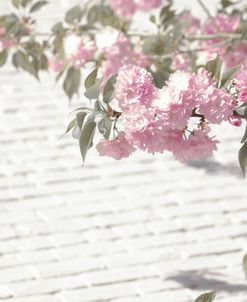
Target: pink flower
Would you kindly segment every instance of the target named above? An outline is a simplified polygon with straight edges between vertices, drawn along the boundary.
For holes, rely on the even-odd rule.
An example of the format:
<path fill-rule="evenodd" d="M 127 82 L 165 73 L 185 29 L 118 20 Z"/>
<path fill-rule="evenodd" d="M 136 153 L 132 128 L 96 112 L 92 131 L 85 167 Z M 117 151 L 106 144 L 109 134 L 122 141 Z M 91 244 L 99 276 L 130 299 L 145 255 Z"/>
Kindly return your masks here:
<path fill-rule="evenodd" d="M 174 55 L 171 67 L 173 70 L 177 70 L 188 71 L 190 67 L 191 61 L 189 56 L 185 54 Z"/>
<path fill-rule="evenodd" d="M 93 57 L 96 50 L 95 42 L 85 37 L 80 37 L 75 35 L 71 35 L 65 38 L 64 45 L 65 55 L 68 62 L 73 65 L 76 66 L 82 66 L 85 62 L 89 60 Z"/>
<path fill-rule="evenodd" d="M 104 75 L 105 81 L 112 75 L 117 73 L 119 69 L 123 66 L 133 61 L 136 66 L 144 67 L 150 64 L 150 60 L 143 54 L 142 54 L 138 45 L 134 48 L 136 49 L 132 51 L 130 43 L 127 38 L 127 37 L 119 33 L 117 39 L 114 39 L 114 43 L 108 43 L 110 47 L 104 47 L 103 52 L 105 60 L 102 63 L 101 67 Z"/>
<path fill-rule="evenodd" d="M 50 60 L 49 58 L 48 65 L 49 69 L 55 72 L 60 72 L 62 69 L 64 65 L 64 62 L 61 60 L 56 57 L 58 56 L 53 56 Z"/>
<path fill-rule="evenodd" d="M 129 142 L 137 148 L 150 153 L 161 152 L 165 150 L 163 135 L 164 126 L 162 112 L 160 112 L 155 108 L 150 107 L 148 108 L 142 105 L 135 104 L 130 106 L 129 106 L 128 110 L 124 111 L 121 116 L 124 130 L 126 133 L 126 137 Z"/>
<path fill-rule="evenodd" d="M 239 15 L 235 15 L 233 16 L 222 13 L 220 13 L 214 18 L 214 22 L 213 23 L 211 19 L 207 19 L 204 24 L 202 29 L 202 33 L 208 35 L 212 34 L 216 34 L 218 31 L 228 33 L 234 33 L 239 26 L 240 24 L 240 17 Z M 214 47 L 208 48 L 209 57 L 212 52 L 219 55 L 223 57 L 226 51 L 226 48 L 221 46 L 222 47 Z M 219 38 L 215 38 L 213 39 L 201 42 L 201 46 L 203 47 L 212 46 L 215 44 L 222 42 L 223 40 Z"/>
<path fill-rule="evenodd" d="M 196 103 L 196 107 L 198 108 L 200 113 L 204 115 L 209 122 L 219 124 L 224 120 L 226 121 L 232 113 L 235 106 L 235 102 L 225 89 L 216 88 L 216 84 L 211 78 L 209 74 L 206 70 L 201 69 L 200 71 L 191 78 L 189 86 L 194 99 Z"/>
<path fill-rule="evenodd" d="M 155 104 L 161 111 L 162 109 L 166 117 L 164 123 L 166 123 L 169 128 L 182 130 L 185 128 L 192 113 L 192 111 L 195 105 L 194 99 L 191 95 L 189 88 L 189 83 L 191 75 L 185 72 L 181 71 L 177 71 L 171 75 L 165 86 L 160 90 L 160 94 L 159 99 L 155 101 Z"/>
<path fill-rule="evenodd" d="M 148 11 L 152 9 L 157 8 L 161 6 L 161 0 L 136 0 L 136 4 L 138 8 L 144 11 Z"/>
<path fill-rule="evenodd" d="M 108 156 L 113 158 L 117 160 L 128 157 L 135 151 L 134 147 L 131 145 L 125 137 L 125 133 L 124 132 L 120 132 L 117 137 L 111 140 L 103 140 L 97 144 L 96 148 L 101 156 Z"/>
<path fill-rule="evenodd" d="M 186 30 L 186 34 L 192 35 L 196 33 L 199 29 L 201 25 L 200 22 L 200 20 L 192 15 L 189 11 L 184 11 L 181 16 L 180 18 L 183 23 L 184 23 Z"/>
<path fill-rule="evenodd" d="M 240 127 L 242 124 L 242 119 L 233 115 L 231 115 L 228 120 L 229 120 L 230 124 L 234 125 L 232 126 Z"/>
<path fill-rule="evenodd" d="M 132 16 L 135 12 L 137 8 L 137 7 L 134 0 L 128 0 L 126 4 L 126 0 L 107 0 L 107 2 L 118 15 L 124 17 L 128 18 Z"/>
<path fill-rule="evenodd" d="M 2 39 L 0 36 L 0 52 L 1 52 L 6 49 L 8 49 L 17 45 L 17 43 L 16 39 L 7 39 L 3 37 Z"/>
<path fill-rule="evenodd" d="M 241 66 L 240 70 L 236 73 L 234 81 L 235 86 L 239 91 L 246 90 L 247 90 L 247 64 L 242 66 Z"/>
<path fill-rule="evenodd" d="M 231 15 L 220 13 L 214 18 L 214 22 L 213 23 L 211 19 L 207 19 L 203 25 L 203 33 L 206 34 L 214 34 L 218 32 L 218 31 L 228 33 L 232 33 L 236 31 L 240 24 L 240 16 L 238 15 L 231 16 Z M 210 40 L 213 41 L 215 40 Z"/>
<path fill-rule="evenodd" d="M 4 27 L 0 27 L 0 37 L 1 37 L 5 34 L 6 30 Z"/>
<path fill-rule="evenodd" d="M 226 53 L 224 59 L 226 66 L 228 69 L 240 64 L 242 64 L 246 61 L 247 53 L 247 43 L 241 42 L 243 43 L 240 43 L 235 46 L 233 46 L 233 49 L 229 52 L 228 50 Z"/>
<path fill-rule="evenodd" d="M 241 91 L 240 92 L 238 96 L 238 99 L 243 102 L 247 102 L 247 89 L 245 89 Z"/>
<path fill-rule="evenodd" d="M 80 65 L 82 65 L 87 61 L 91 59 L 93 57 L 96 50 L 96 46 L 95 46 L 94 42 L 86 38 L 83 38 L 80 42 L 77 52 L 76 58 L 80 63 Z"/>
<path fill-rule="evenodd" d="M 129 63 L 131 59 L 133 54 L 130 44 L 128 40 L 123 34 L 119 34 L 118 38 L 113 45 L 112 44 L 110 48 L 105 48 L 104 52 L 103 52 L 105 59 L 102 63 L 102 70 L 105 78 L 109 78 L 113 74 L 117 73 L 118 69 L 124 65 Z"/>
<path fill-rule="evenodd" d="M 11 48 L 11 47 L 16 45 L 17 43 L 16 39 L 9 39 L 4 37 L 4 35 L 6 31 L 7 30 L 3 27 L 0 27 L 0 52 L 1 52 L 6 49 Z"/>
<path fill-rule="evenodd" d="M 228 120 L 229 117 L 232 113 L 235 106 L 235 103 L 231 96 L 229 95 L 225 89 L 220 89 L 214 88 L 211 93 L 208 93 L 207 98 L 203 102 L 199 104 L 199 110 L 206 118 L 209 122 L 219 124 L 224 120 L 224 121 Z"/>
<path fill-rule="evenodd" d="M 167 140 L 169 147 L 169 151 L 171 151 L 176 159 L 180 161 L 185 162 L 193 160 L 198 160 L 204 157 L 212 155 L 214 150 L 217 150 L 217 145 L 218 141 L 213 139 L 209 137 L 207 133 L 206 133 L 201 130 L 194 130 L 192 134 L 190 134 L 186 140 L 182 135 L 177 132 L 173 133 L 169 142 L 169 137 Z M 169 144 L 170 141 L 170 146 Z"/>
<path fill-rule="evenodd" d="M 141 104 L 146 106 L 150 106 L 155 98 L 157 93 L 157 89 L 155 87 L 152 82 L 153 80 L 152 75 L 145 69 L 137 66 L 131 65 L 124 65 L 119 71 L 115 86 L 115 96 L 119 103 L 120 108 L 125 111 L 132 104 Z"/>

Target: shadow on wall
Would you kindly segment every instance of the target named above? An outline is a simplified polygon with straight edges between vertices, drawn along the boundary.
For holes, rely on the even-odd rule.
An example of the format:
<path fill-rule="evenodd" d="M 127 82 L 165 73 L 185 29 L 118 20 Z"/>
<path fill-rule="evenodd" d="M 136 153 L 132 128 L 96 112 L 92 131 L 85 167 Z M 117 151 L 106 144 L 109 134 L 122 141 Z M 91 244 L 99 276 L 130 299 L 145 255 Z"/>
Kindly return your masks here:
<path fill-rule="evenodd" d="M 210 273 L 210 276 L 206 277 L 203 273 L 187 272 L 182 272 L 169 278 L 165 280 L 171 280 L 175 281 L 179 283 L 184 287 L 192 289 L 197 289 L 201 291 L 216 291 L 221 292 L 223 291 L 229 293 L 233 293 L 237 292 L 238 294 L 241 292 L 245 292 L 246 294 L 247 288 L 247 283 L 246 285 L 242 284 L 230 284 L 224 281 L 220 280 L 219 281 L 215 275 L 219 275 L 220 274 L 215 274 L 211 272 L 207 272 L 208 276 Z"/>
<path fill-rule="evenodd" d="M 225 165 L 218 162 L 212 158 L 210 157 L 211 158 L 206 158 L 199 161 L 192 161 L 186 164 L 188 165 L 188 166 L 196 168 L 203 169 L 206 173 L 217 174 L 227 173 L 235 176 L 239 178 L 243 177 L 242 176 L 240 167 L 234 162 L 235 163 L 225 164 Z"/>

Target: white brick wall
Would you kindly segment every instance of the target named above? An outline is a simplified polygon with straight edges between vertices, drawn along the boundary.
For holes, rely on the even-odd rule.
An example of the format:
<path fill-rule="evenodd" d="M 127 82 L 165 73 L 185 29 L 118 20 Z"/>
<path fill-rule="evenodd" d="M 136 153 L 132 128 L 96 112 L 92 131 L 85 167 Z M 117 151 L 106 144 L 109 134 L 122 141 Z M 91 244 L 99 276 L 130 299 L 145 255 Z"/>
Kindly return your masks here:
<path fill-rule="evenodd" d="M 54 86 L 49 75 L 43 74 L 41 84 L 24 73 L 19 74 L 11 66 L 0 70 L 0 234 L 0 301 L 15 302 L 152 302 L 166 301 L 179 302 L 192 301 L 199 293 L 216 289 L 219 293 L 217 301 L 226 302 L 247 302 L 247 284 L 241 268 L 242 257 L 247 250 L 247 219 L 246 180 L 242 181 L 237 162 L 237 153 L 242 130 L 227 125 L 215 130 L 222 143 L 215 157 L 193 165 L 183 165 L 174 161 L 169 154 L 154 156 L 137 153 L 132 158 L 119 162 L 101 158 L 94 151 L 89 154 L 85 167 L 81 167 L 81 160 L 77 143 L 68 136 L 58 140 L 66 125 L 71 107 L 58 85 Z M 59 1 L 59 10 L 56 1 L 51 1 L 51 6 L 44 9 L 40 19 L 45 29 L 64 14 L 65 8 L 78 1 Z M 0 12 L 6 12 L 7 0 L 0 3 Z M 210 4 L 214 10 L 215 2 L 211 0 Z M 192 0 L 188 0 L 185 4 L 190 5 Z"/>

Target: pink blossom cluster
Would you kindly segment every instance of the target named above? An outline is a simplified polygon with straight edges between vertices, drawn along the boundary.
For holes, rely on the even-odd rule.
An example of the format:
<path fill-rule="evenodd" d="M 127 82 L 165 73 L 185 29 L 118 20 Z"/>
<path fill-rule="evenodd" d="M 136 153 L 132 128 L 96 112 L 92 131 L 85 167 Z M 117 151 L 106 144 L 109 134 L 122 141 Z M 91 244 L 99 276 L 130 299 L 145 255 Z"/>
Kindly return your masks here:
<path fill-rule="evenodd" d="M 193 16 L 188 12 L 183 12 L 180 19 L 185 26 L 186 36 L 201 35 L 216 35 L 219 33 L 226 33 L 230 34 L 236 32 L 240 25 L 240 15 L 229 15 L 225 13 L 220 13 L 214 17 L 214 21 L 210 18 L 206 19 L 203 24 L 197 18 Z M 243 41 L 235 41 L 229 48 L 229 43 L 224 43 L 226 39 L 218 38 L 212 38 L 200 42 L 199 48 L 206 49 L 198 53 L 206 61 L 213 59 L 217 53 L 223 59 L 227 69 L 228 69 L 240 64 L 242 64 L 246 61 L 247 51 L 247 43 Z M 189 70 L 191 65 L 191 57 L 187 54 L 179 54 L 173 57 L 172 68 L 174 70 Z M 203 63 L 203 61 L 199 63 Z"/>
<path fill-rule="evenodd" d="M 183 25 L 183 29 L 186 33 L 188 36 L 195 35 L 200 31 L 201 23 L 199 19 L 195 17 L 188 11 L 185 11 L 181 14 L 180 19 Z M 187 71 L 190 69 L 191 63 L 191 59 L 189 55 L 187 54 L 178 54 L 173 57 L 171 68 L 174 70 L 180 69 L 179 70 Z"/>
<path fill-rule="evenodd" d="M 218 124 L 229 119 L 236 105 L 234 101 L 225 89 L 217 88 L 216 84 L 211 78 L 208 72 L 202 69 L 195 74 L 178 71 L 171 75 L 170 79 L 162 89 L 157 89 L 152 82 L 152 75 L 143 68 L 132 65 L 124 65 L 119 71 L 115 87 L 115 97 L 122 112 L 119 122 L 121 121 L 122 130 L 118 136 L 112 140 L 103 140 L 97 145 L 97 149 L 101 155 L 106 155 L 118 159 L 128 156 L 138 149 L 152 153 L 168 151 L 172 152 L 176 159 L 182 161 L 196 160 L 206 156 L 210 156 L 217 147 L 218 141 L 211 137 L 209 123 Z"/>
<path fill-rule="evenodd" d="M 246 64 L 242 66 L 240 70 L 236 73 L 234 81 L 235 86 L 238 91 L 238 100 L 241 102 L 247 102 L 247 64 Z"/>
<path fill-rule="evenodd" d="M 207 54 L 207 59 L 211 59 L 216 53 L 223 58 L 227 68 L 230 68 L 239 64 L 241 64 L 246 60 L 247 50 L 247 42 L 236 42 L 230 47 L 226 44 L 227 45 L 221 44 L 225 41 L 220 38 L 210 39 L 212 40 L 203 41 L 201 44 L 202 47 L 208 47 Z M 228 15 L 223 13 L 219 13 L 214 19 L 213 23 L 211 19 L 206 20 L 202 27 L 202 34 L 210 35 L 213 34 L 217 34 L 217 32 L 228 33 L 233 33 L 237 30 L 240 25 L 240 15 Z"/>
<path fill-rule="evenodd" d="M 8 39 L 4 37 L 5 31 L 6 31 L 4 27 L 0 27 L 0 52 L 1 52 L 6 49 L 8 49 L 16 45 L 16 43 L 17 43 L 15 39 Z"/>
<path fill-rule="evenodd" d="M 107 0 L 107 2 L 112 9 L 120 16 L 128 18 L 130 18 L 137 10 L 148 11 L 152 9 L 160 7 L 162 1 L 160 0 L 129 0 L 126 4 L 126 0 Z"/>
<path fill-rule="evenodd" d="M 103 35 L 104 37 L 108 35 L 108 40 L 110 35 L 113 35 L 111 42 L 106 46 L 101 43 L 96 41 L 98 50 L 100 48 L 104 58 L 101 67 L 105 80 L 109 78 L 112 74 L 116 74 L 120 67 L 129 63 L 133 62 L 138 66 L 143 67 L 147 66 L 151 61 L 141 52 L 141 48 L 136 45 L 135 49 L 132 49 L 131 45 L 127 37 L 121 33 L 112 29 L 107 31 Z"/>
<path fill-rule="evenodd" d="M 94 55 L 96 51 L 96 47 L 95 42 L 86 37 L 80 37 L 76 35 L 70 35 L 65 38 L 64 43 L 64 54 L 60 56 L 56 54 L 51 57 L 49 61 L 49 66 L 50 70 L 57 72 L 60 72 L 63 68 L 63 67 L 67 65 L 77 67 L 83 66 L 86 62 L 93 58 Z"/>

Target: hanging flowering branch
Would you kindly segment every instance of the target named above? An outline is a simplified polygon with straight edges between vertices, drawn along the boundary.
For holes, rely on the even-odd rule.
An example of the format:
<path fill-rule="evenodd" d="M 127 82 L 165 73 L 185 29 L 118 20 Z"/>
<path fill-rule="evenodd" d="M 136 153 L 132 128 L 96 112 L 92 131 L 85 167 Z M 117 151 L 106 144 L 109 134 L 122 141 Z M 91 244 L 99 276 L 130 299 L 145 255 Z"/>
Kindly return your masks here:
<path fill-rule="evenodd" d="M 95 144 L 100 155 L 113 157 L 118 160 L 129 156 L 137 150 L 142 150 L 152 154 L 170 151 L 178 161 L 197 160 L 210 155 L 216 150 L 218 142 L 211 130 L 211 125 L 220 124 L 227 121 L 234 126 L 240 126 L 247 117 L 247 33 L 246 12 L 236 6 L 236 1 L 223 0 L 219 2 L 217 15 L 212 16 L 204 0 L 197 0 L 207 17 L 203 22 L 186 10 L 177 14 L 173 7 L 173 1 L 151 0 L 124 0 L 92 0 L 81 6 L 77 5 L 68 10 L 63 21 L 54 25 L 49 33 L 40 32 L 34 15 L 49 1 L 21 0 L 12 0 L 13 13 L 0 17 L 0 66 L 4 65 L 11 56 L 14 67 L 27 71 L 37 79 L 42 71 L 49 70 L 55 73 L 57 81 L 62 81 L 62 86 L 69 99 L 78 94 L 84 81 L 84 99 L 88 105 L 77 110 L 65 133 L 72 130 L 73 136 L 79 139 L 80 150 L 84 161 L 88 150 Z M 153 13 L 146 19 L 153 31 L 136 31 L 133 15 L 138 11 Z M 242 146 L 239 152 L 239 161 L 244 176 L 247 163 L 247 129 L 241 142 Z M 82 79 L 82 69 L 93 70 L 86 79 Z M 97 141 L 95 133 L 100 134 L 103 138 Z"/>

